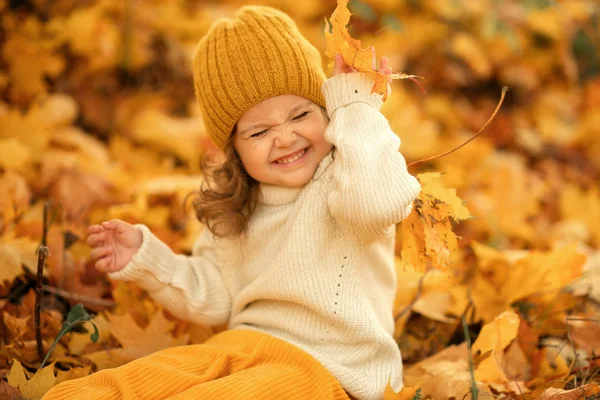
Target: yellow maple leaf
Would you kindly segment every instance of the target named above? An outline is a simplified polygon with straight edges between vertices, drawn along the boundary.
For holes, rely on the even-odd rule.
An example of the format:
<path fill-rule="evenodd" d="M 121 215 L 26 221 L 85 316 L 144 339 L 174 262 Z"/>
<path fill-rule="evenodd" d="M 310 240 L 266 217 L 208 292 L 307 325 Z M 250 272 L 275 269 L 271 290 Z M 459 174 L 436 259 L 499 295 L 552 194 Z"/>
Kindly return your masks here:
<path fill-rule="evenodd" d="M 520 320 L 518 315 L 512 311 L 506 311 L 495 318 L 493 322 L 486 324 L 482 329 L 477 339 L 473 344 L 472 349 L 473 352 L 480 352 L 483 354 L 492 351 L 500 352 L 508 346 L 512 340 L 516 338 L 518 332 Z"/>
<path fill-rule="evenodd" d="M 395 79 L 413 79 L 417 76 L 401 73 L 397 73 L 387 76 L 373 69 L 373 57 L 372 52 L 369 48 L 363 49 L 359 40 L 352 38 L 346 27 L 350 20 L 351 14 L 347 7 L 349 0 L 338 0 L 336 9 L 333 12 L 329 21 L 325 20 L 326 56 L 333 57 L 337 54 L 341 54 L 346 64 L 352 67 L 358 71 L 366 73 L 374 79 L 374 84 L 371 93 L 377 93 L 383 95 L 383 100 L 387 100 L 388 92 L 387 88 L 388 82 L 388 78 Z M 331 23 L 331 33 L 329 28 Z"/>
<path fill-rule="evenodd" d="M 575 220 L 583 222 L 587 227 L 596 245 L 600 246 L 600 187 L 596 185 L 591 186 L 588 190 L 580 189 L 577 184 L 567 183 L 561 192 L 560 199 L 560 208 L 561 214 L 564 219 Z"/>
<path fill-rule="evenodd" d="M 8 376 L 8 383 L 13 387 L 18 388 L 25 399 L 32 400 L 36 400 L 41 399 L 46 392 L 56 384 L 56 378 L 54 374 L 54 364 L 49 365 L 40 370 L 38 370 L 32 378 L 28 380 L 24 369 L 19 361 L 15 360 Z"/>
<path fill-rule="evenodd" d="M 412 400 L 417 395 L 417 391 L 421 391 L 416 387 L 411 387 L 403 386 L 399 392 L 395 392 L 389 383 L 388 384 L 385 389 L 384 394 L 384 400 Z"/>
<path fill-rule="evenodd" d="M 4 139 L 0 138 L 0 154 L 4 155 L 0 161 L 0 167 L 9 170 L 23 171 L 27 166 L 31 158 L 31 150 L 15 138 L 6 138 Z"/>
<path fill-rule="evenodd" d="M 476 242 L 472 242 L 471 246 L 478 260 L 475 278 L 471 287 L 471 295 L 476 308 L 476 314 L 487 323 L 493 321 L 496 316 L 511 308 L 511 304 L 519 300 L 528 299 L 528 303 L 546 305 L 557 301 L 556 297 L 561 289 L 572 282 L 581 275 L 586 256 L 580 252 L 575 244 L 565 245 L 549 251 L 500 251 Z M 453 309 L 455 313 L 463 310 Z M 558 312 L 556 317 L 560 319 L 561 317 Z"/>
<path fill-rule="evenodd" d="M 0 268 L 0 286 L 4 283 L 8 283 L 12 282 L 15 277 L 19 275 L 23 272 L 21 266 L 21 257 L 19 251 L 13 246 L 9 244 L 5 243 L 0 243 L 0 265 L 2 265 L 2 268 Z"/>
<path fill-rule="evenodd" d="M 136 323 L 130 314 L 120 315 L 108 315 L 109 323 L 109 332 L 121 343 L 122 348 L 113 349 L 108 351 L 105 350 L 83 355 L 95 363 L 98 369 L 110 368 L 122 365 L 128 362 L 169 347 L 183 345 L 188 342 L 188 335 L 184 335 L 177 338 L 173 337 L 172 333 L 175 323 L 168 320 L 164 317 L 163 313 L 160 309 L 152 317 L 148 326 L 143 328 Z"/>
<path fill-rule="evenodd" d="M 411 214 L 403 221 L 401 229 L 402 235 L 402 244 L 401 255 L 404 263 L 409 264 L 418 270 L 425 271 L 435 268 L 445 270 L 453 261 L 453 254 L 458 248 L 457 237 L 452 230 L 451 219 L 458 221 L 473 218 L 468 210 L 456 193 L 455 189 L 450 189 L 443 187 L 440 177 L 441 173 L 424 173 L 417 176 L 422 187 L 419 197 L 415 200 Z"/>
<path fill-rule="evenodd" d="M 9 68 L 8 72 L 12 85 L 13 99 L 17 100 L 28 99 L 39 94 L 46 95 L 49 86 L 45 81 L 45 77 L 56 77 L 64 70 L 66 63 L 65 57 L 54 52 L 59 43 L 52 40 L 48 40 L 44 34 L 44 25 L 36 19 L 28 18 L 26 22 L 21 25 L 23 28 L 9 36 L 3 46 L 2 55 Z"/>

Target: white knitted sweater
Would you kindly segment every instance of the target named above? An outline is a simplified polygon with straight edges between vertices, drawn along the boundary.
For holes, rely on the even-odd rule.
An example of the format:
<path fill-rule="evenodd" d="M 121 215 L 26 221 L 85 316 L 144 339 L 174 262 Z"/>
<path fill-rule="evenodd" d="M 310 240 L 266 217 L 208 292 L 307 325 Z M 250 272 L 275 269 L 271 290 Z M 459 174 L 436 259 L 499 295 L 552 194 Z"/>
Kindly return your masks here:
<path fill-rule="evenodd" d="M 395 390 L 402 388 L 402 363 L 399 349 L 392 337 L 394 326 L 392 308 L 397 285 L 394 260 L 395 225 L 407 216 L 420 190 L 419 182 L 407 172 L 405 160 L 399 151 L 400 139 L 392 132 L 386 119 L 379 111 L 382 103 L 380 95 L 370 94 L 373 83 L 364 73 L 341 74 L 326 81 L 323 86 L 330 121 L 324 137 L 337 147 L 322 160 L 312 180 L 301 188 L 287 188 L 261 184 L 258 206 L 250 221 L 247 241 L 215 239 L 207 228 L 200 236 L 190 256 L 175 254 L 144 225 L 136 225 L 143 234 L 142 246 L 125 269 L 110 275 L 115 279 L 135 281 L 175 315 L 201 324 L 214 325 L 228 323 L 230 329 L 255 329 L 285 340 L 305 350 L 327 367 L 350 394 L 359 399 L 381 399 L 388 381 Z"/>

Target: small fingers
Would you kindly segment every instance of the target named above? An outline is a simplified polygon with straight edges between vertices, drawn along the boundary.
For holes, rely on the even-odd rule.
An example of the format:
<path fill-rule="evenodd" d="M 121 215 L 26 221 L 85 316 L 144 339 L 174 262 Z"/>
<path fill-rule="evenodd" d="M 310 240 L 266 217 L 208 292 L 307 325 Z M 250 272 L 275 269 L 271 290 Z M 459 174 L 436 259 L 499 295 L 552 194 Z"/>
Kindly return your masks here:
<path fill-rule="evenodd" d="M 341 73 L 342 64 L 341 63 L 343 62 L 341 54 L 335 54 L 334 59 L 334 64 L 332 74 L 334 76 L 339 74 L 340 73 Z"/>
<path fill-rule="evenodd" d="M 109 269 L 111 263 L 111 259 L 110 257 L 106 257 L 99 260 L 95 263 L 95 268 L 100 271 L 105 272 L 110 272 Z"/>
<path fill-rule="evenodd" d="M 109 246 L 105 246 L 101 247 L 93 248 L 90 253 L 90 257 L 95 260 L 98 260 L 104 257 L 109 256 L 112 250 Z"/>
<path fill-rule="evenodd" d="M 97 247 L 101 245 L 102 245 L 106 238 L 106 236 L 104 232 L 101 232 L 97 233 L 93 233 L 88 236 L 86 241 L 89 246 L 92 247 Z"/>
<path fill-rule="evenodd" d="M 369 46 L 370 51 L 371 49 L 372 59 L 372 68 L 373 70 L 377 70 L 377 65 L 376 52 L 374 46 Z"/>
<path fill-rule="evenodd" d="M 116 229 L 117 224 L 116 223 L 114 220 L 109 220 L 111 221 L 106 221 L 101 223 L 102 228 L 107 229 L 113 230 Z"/>
<path fill-rule="evenodd" d="M 102 226 L 97 224 L 93 224 L 95 225 L 90 225 L 88 228 L 88 233 L 93 234 L 91 233 L 95 233 L 102 232 L 103 230 Z"/>
<path fill-rule="evenodd" d="M 382 73 L 386 73 L 385 71 L 389 70 L 388 69 L 389 61 L 388 57 L 382 56 L 380 59 L 380 70 Z"/>

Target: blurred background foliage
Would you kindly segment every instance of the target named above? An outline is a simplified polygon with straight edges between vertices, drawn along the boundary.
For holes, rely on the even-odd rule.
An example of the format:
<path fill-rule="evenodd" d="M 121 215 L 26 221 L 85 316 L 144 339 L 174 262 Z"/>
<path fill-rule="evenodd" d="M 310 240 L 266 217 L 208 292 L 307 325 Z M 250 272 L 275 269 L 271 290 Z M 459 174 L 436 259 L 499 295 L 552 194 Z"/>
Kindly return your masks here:
<path fill-rule="evenodd" d="M 401 151 L 409 162 L 449 150 L 469 139 L 485 122 L 498 102 L 503 85 L 510 88 L 503 106 L 483 135 L 451 155 L 418 166 L 410 172 L 441 171 L 446 185 L 455 189 L 475 218 L 456 225 L 461 247 L 451 271 L 423 275 L 399 268 L 398 321 L 396 335 L 407 364 L 414 363 L 465 339 L 458 318 L 469 308 L 468 325 L 474 335 L 504 311 L 514 309 L 538 351 L 523 347 L 528 368 L 516 375 L 537 391 L 552 377 L 573 377 L 576 362 L 594 360 L 590 339 L 568 340 L 568 316 L 597 319 L 600 296 L 600 8 L 596 0 L 351 0 L 351 34 L 390 58 L 392 70 L 425 77 L 426 94 L 408 80 L 393 82 L 393 91 L 382 110 L 402 142 Z M 92 268 L 85 240 L 87 224 L 111 218 L 144 223 L 176 251 L 188 253 L 202 227 L 183 204 L 187 194 L 199 188 L 201 155 L 213 148 L 204 131 L 193 93 L 191 59 L 197 42 L 217 18 L 231 16 L 243 1 L 73 0 L 0 0 L 0 278 L 3 313 L 21 318 L 31 315 L 35 250 L 42 236 L 42 204 L 50 200 L 53 216 L 48 238 L 51 251 L 44 284 L 63 292 L 46 296 L 45 305 L 58 327 L 68 306 L 81 299 L 88 309 L 132 316 L 131 323 L 147 326 L 158 307 L 131 285 L 111 282 Z M 254 2 L 282 9 L 293 17 L 303 34 L 321 51 L 325 51 L 324 20 L 336 7 L 334 0 L 267 0 Z M 5 321 L 0 370 L 8 367 L 14 357 L 33 369 L 36 352 L 27 353 L 33 328 L 19 330 Z M 175 336 L 188 332 L 187 342 L 200 342 L 212 331 L 178 322 L 167 330 Z M 561 356 L 571 369 L 560 372 L 540 366 L 540 358 Z M 105 339 L 114 347 L 122 345 L 113 332 Z M 51 342 L 57 330 L 49 327 L 45 337 Z M 559 341 L 559 345 L 542 345 L 548 337 Z M 591 321 L 579 329 L 599 329 Z M 331 60 L 324 57 L 324 69 L 331 70 Z M 69 343 L 62 353 L 74 355 Z"/>

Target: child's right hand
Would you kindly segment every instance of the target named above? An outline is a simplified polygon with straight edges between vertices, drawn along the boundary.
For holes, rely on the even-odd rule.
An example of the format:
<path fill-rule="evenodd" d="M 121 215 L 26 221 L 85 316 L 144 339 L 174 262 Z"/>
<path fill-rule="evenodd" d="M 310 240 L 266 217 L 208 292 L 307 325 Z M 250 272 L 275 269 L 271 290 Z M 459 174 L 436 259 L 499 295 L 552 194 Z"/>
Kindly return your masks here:
<path fill-rule="evenodd" d="M 374 46 L 368 46 L 371 50 L 372 54 L 372 67 L 374 71 L 377 71 L 387 76 L 388 76 L 388 83 L 391 83 L 391 79 L 389 79 L 389 75 L 393 73 L 389 65 L 389 58 L 384 56 L 380 58 L 380 67 L 381 68 L 377 69 L 377 60 Z M 351 66 L 346 64 L 341 54 L 337 53 L 335 56 L 332 77 L 343 73 L 352 73 L 358 71 Z"/>
<path fill-rule="evenodd" d="M 87 243 L 92 247 L 91 256 L 95 262 L 95 266 L 99 271 L 106 272 L 115 272 L 124 268 L 131 260 L 134 254 L 138 251 L 141 246 L 143 238 L 142 233 L 129 223 L 116 219 L 115 219 L 96 225 L 89 225 Z"/>

